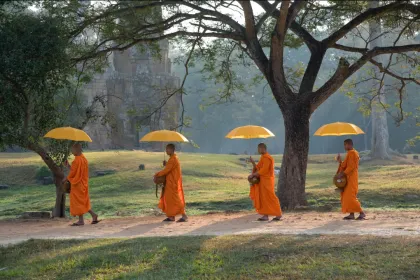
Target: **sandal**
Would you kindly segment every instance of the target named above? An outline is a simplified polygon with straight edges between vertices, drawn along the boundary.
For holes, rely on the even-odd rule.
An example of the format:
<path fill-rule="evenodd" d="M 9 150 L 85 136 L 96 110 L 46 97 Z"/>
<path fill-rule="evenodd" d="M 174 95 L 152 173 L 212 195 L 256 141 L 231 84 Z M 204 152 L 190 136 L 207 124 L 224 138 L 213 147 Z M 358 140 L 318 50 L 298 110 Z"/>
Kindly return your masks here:
<path fill-rule="evenodd" d="M 91 224 L 94 225 L 92 224 L 97 224 L 102 220 L 94 220 L 96 221 L 92 221 Z"/>
<path fill-rule="evenodd" d="M 69 226 L 84 226 L 84 224 L 74 223 Z"/>
<path fill-rule="evenodd" d="M 353 217 L 347 216 L 342 219 L 344 220 L 355 220 L 355 219 L 354 215 Z"/>
<path fill-rule="evenodd" d="M 183 222 L 187 222 L 187 219 L 181 218 L 178 220 L 177 219 L 177 223 Z"/>
<path fill-rule="evenodd" d="M 275 222 L 276 221 L 281 221 L 281 217 L 279 218 L 276 217 L 271 220 L 273 221 Z"/>
<path fill-rule="evenodd" d="M 360 216 L 355 220 L 366 220 L 366 216 Z"/>
<path fill-rule="evenodd" d="M 164 222 L 173 222 L 176 220 L 169 219 L 171 218 L 167 218 L 162 221 Z"/>
<path fill-rule="evenodd" d="M 267 219 L 263 218 L 258 218 L 257 221 L 263 222 L 264 221 L 268 221 L 268 217 Z"/>

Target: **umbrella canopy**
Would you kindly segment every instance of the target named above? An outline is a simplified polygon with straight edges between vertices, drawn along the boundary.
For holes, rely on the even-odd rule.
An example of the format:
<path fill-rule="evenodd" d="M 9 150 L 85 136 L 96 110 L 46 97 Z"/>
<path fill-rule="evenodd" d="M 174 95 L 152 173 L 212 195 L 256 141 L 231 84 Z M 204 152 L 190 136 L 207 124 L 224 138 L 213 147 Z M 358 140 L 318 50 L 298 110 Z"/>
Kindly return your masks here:
<path fill-rule="evenodd" d="M 45 138 L 49 138 L 65 140 L 80 141 L 88 142 L 92 142 L 92 140 L 87 133 L 82 130 L 70 127 L 59 127 L 61 128 L 57 128 L 53 129 L 47 133 L 44 137 Z"/>
<path fill-rule="evenodd" d="M 140 139 L 140 142 L 189 142 L 187 138 L 181 134 L 175 131 L 163 130 L 157 130 L 159 131 L 154 131 L 147 134 Z"/>
<path fill-rule="evenodd" d="M 275 137 L 275 136 L 271 131 L 264 127 L 258 126 L 249 125 L 247 126 L 237 127 L 227 134 L 225 137 L 231 139 L 245 139 L 264 138 Z"/>
<path fill-rule="evenodd" d="M 317 136 L 337 136 L 350 135 L 354 135 L 365 134 L 362 129 L 355 125 L 350 123 L 346 123 L 336 122 L 337 123 L 333 123 L 325 125 L 320 128 L 316 131 L 314 135 Z"/>

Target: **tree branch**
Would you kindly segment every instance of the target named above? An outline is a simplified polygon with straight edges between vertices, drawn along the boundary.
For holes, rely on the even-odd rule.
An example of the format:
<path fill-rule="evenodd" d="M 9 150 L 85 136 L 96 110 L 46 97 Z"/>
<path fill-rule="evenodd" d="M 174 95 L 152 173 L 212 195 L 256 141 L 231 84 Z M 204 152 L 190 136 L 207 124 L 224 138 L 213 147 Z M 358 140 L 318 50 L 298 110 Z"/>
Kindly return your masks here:
<path fill-rule="evenodd" d="M 392 72 L 387 68 L 383 67 L 382 63 L 379 62 L 373 59 L 371 59 L 368 61 L 377 67 L 378 67 L 381 73 L 384 73 L 392 77 L 401 81 L 408 81 L 416 83 L 418 85 L 420 85 L 420 80 L 415 80 L 417 79 L 411 78 L 403 77 Z"/>
<path fill-rule="evenodd" d="M 337 69 L 331 78 L 320 88 L 316 91 L 308 94 L 305 98 L 308 103 L 311 104 L 311 112 L 313 112 L 326 100 L 335 92 L 339 89 L 344 81 L 348 78 L 349 74 L 349 63 L 345 58 L 340 58 Z"/>
<path fill-rule="evenodd" d="M 268 59 L 265 54 L 258 39 L 257 34 L 257 30 L 255 25 L 255 21 L 252 7 L 250 1 L 239 1 L 242 7 L 244 12 L 245 22 L 245 34 L 246 38 L 245 43 L 250 52 L 252 56 L 251 58 L 254 60 L 260 70 L 264 75 L 268 75 Z"/>
<path fill-rule="evenodd" d="M 327 38 L 323 40 L 323 43 L 327 45 L 328 47 L 332 47 L 335 43 L 342 38 L 349 32 L 353 29 L 367 20 L 374 17 L 379 16 L 385 13 L 392 11 L 401 10 L 405 9 L 410 11 L 419 13 L 420 7 L 416 5 L 410 4 L 405 1 L 396 1 L 389 4 L 376 8 L 371 8 L 360 14 L 353 19 L 349 22 L 333 33 Z"/>
<path fill-rule="evenodd" d="M 144 43 L 151 43 L 163 40 L 164 39 L 168 39 L 173 38 L 179 36 L 208 37 L 215 38 L 226 38 L 231 39 L 237 41 L 242 41 L 245 39 L 240 34 L 234 33 L 204 33 L 196 32 L 178 31 L 159 36 L 147 38 L 141 37 L 143 38 L 136 38 L 132 39 L 130 43 L 125 45 L 121 46 L 122 44 L 112 46 L 98 51 L 92 52 L 84 56 L 80 57 L 73 58 L 73 60 L 78 62 L 106 54 L 112 51 L 122 51 L 127 49 L 137 44 Z"/>
<path fill-rule="evenodd" d="M 272 4 L 267 3 L 271 6 L 259 20 L 257 24 L 256 23 L 256 28 L 257 34 L 261 28 L 264 23 L 268 18 L 268 17 L 272 16 L 275 11 L 277 10 L 277 6 L 281 1 L 282 0 L 277 0 Z"/>
<path fill-rule="evenodd" d="M 300 38 L 304 41 L 308 48 L 312 51 L 319 43 L 309 32 L 298 23 L 296 21 L 292 21 L 290 25 L 290 30 L 294 33 Z M 273 9 L 273 8 L 269 2 L 265 0 L 256 1 L 256 3 L 260 5 L 265 11 L 275 18 L 278 18 L 280 15 L 280 11 L 277 9 Z"/>

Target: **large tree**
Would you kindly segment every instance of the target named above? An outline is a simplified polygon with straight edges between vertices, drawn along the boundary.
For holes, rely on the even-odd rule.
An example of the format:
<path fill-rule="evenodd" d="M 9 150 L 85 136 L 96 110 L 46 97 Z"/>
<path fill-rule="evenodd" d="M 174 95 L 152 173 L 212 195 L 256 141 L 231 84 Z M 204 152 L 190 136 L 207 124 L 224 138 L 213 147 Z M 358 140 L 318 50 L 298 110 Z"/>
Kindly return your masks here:
<path fill-rule="evenodd" d="M 369 45 L 363 48 L 343 44 L 344 38 L 350 35 L 358 27 L 373 19 L 382 18 L 386 22 L 382 31 L 395 36 L 414 36 L 406 26 L 419 27 L 420 4 L 410 1 L 387 1 L 375 8 L 367 8 L 367 1 L 266 1 L 203 1 L 183 0 L 177 1 L 162 0 L 158 1 L 117 1 L 109 2 L 105 5 L 87 5 L 82 12 L 70 1 L 71 5 L 55 4 L 50 7 L 51 13 L 61 11 L 70 16 L 76 14 L 83 19 L 74 33 L 75 37 L 87 30 L 96 30 L 99 39 L 92 46 L 89 53 L 79 58 L 86 59 L 114 51 L 125 50 L 139 43 L 154 46 L 161 39 L 182 38 L 185 44 L 197 49 L 195 54 L 207 60 L 205 67 L 217 83 L 225 83 L 224 96 L 240 89 L 232 69 L 233 60 L 243 60 L 247 57 L 252 60 L 268 84 L 283 116 L 285 129 L 285 148 L 278 188 L 278 194 L 283 207 L 289 209 L 306 204 L 305 186 L 309 141 L 309 120 L 313 112 L 335 92 L 342 86 L 344 82 L 365 65 L 371 63 L 380 69 L 384 67 L 374 59 L 378 56 L 386 54 L 409 54 L 420 50 L 420 43 L 402 44 L 373 47 Z M 302 42 L 311 54 L 298 85 L 291 83 L 284 65 L 287 48 L 299 46 Z M 339 56 L 335 69 L 325 83 L 316 85 L 324 58 L 329 51 L 336 51 Z M 389 75 L 399 76 L 391 69 L 384 69 Z M 413 77 L 400 77 L 407 83 Z M 242 55 L 233 57 L 238 50 Z"/>
<path fill-rule="evenodd" d="M 71 142 L 63 141 L 49 141 L 43 138 L 46 132 L 56 127 L 69 125 L 82 128 L 90 121 L 99 117 L 97 108 L 102 106 L 103 100 L 98 95 L 89 105 L 80 92 L 80 85 L 89 80 L 89 73 L 96 71 L 94 63 L 77 65 L 76 61 L 72 60 L 73 52 L 79 53 L 81 49 L 74 44 L 69 35 L 67 27 L 60 18 L 28 11 L 22 3 L 16 2 L 9 5 L 3 4 L 0 8 L 1 17 L 0 22 L 0 81 L 0 148 L 11 147 L 19 147 L 37 153 L 48 167 L 53 175 L 56 188 L 56 203 L 53 213 L 54 217 L 65 217 L 65 194 L 62 190 L 61 182 L 64 177 L 63 163 L 69 155 Z"/>

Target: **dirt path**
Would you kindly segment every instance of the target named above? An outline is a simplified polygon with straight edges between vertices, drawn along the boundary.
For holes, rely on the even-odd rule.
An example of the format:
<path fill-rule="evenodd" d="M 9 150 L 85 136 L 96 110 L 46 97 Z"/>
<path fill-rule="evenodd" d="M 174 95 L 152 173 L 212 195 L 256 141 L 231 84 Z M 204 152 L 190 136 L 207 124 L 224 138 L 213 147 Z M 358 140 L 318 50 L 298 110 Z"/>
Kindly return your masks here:
<path fill-rule="evenodd" d="M 161 223 L 162 217 L 134 217 L 114 219 L 107 219 L 96 225 L 88 224 L 82 227 L 69 227 L 69 220 L 30 220 L 0 221 L 0 244 L 12 244 L 33 238 L 40 239 L 65 239 L 72 238 L 76 239 L 91 238 L 128 238 L 154 236 L 205 235 L 252 234 L 270 233 L 275 234 L 357 234 L 361 235 L 368 234 L 381 236 L 402 235 L 415 235 L 420 236 L 420 211 L 418 212 L 369 212 L 367 221 L 344 221 L 340 219 L 344 216 L 338 213 L 321 213 L 311 212 L 286 214 L 281 222 L 259 222 L 255 221 L 257 217 L 254 213 L 215 214 L 200 216 L 193 216 L 188 223 Z"/>

